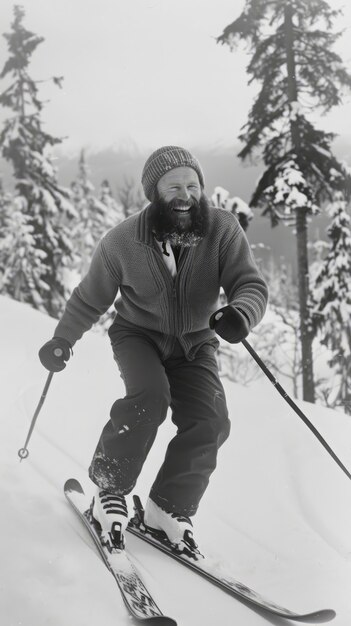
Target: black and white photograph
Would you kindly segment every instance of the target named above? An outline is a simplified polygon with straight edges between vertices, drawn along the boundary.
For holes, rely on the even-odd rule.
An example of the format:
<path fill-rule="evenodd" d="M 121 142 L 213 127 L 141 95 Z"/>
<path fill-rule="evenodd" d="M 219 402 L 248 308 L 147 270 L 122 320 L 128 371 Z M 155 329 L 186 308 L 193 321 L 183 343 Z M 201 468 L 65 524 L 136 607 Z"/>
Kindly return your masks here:
<path fill-rule="evenodd" d="M 0 6 L 0 474 L 1 522 L 0 611 L 2 626 L 148 626 L 282 626 L 295 623 L 351 625 L 351 4 L 337 0 L 5 0 Z"/>

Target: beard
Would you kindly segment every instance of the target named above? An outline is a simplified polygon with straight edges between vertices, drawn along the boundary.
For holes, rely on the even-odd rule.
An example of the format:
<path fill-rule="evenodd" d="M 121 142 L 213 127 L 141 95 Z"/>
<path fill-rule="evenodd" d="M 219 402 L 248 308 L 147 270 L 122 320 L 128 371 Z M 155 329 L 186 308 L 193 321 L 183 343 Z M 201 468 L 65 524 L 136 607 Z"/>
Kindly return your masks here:
<path fill-rule="evenodd" d="M 206 197 L 203 193 L 199 201 L 195 198 L 191 197 L 188 201 L 181 200 L 176 198 L 168 202 L 161 198 L 156 190 L 154 201 L 152 203 L 150 212 L 151 218 L 151 226 L 157 240 L 160 241 L 168 241 L 171 246 L 186 247 L 191 247 L 195 246 L 207 235 L 209 227 L 209 214 L 210 206 Z M 182 208 L 188 208 L 190 209 L 186 214 L 178 211 Z"/>

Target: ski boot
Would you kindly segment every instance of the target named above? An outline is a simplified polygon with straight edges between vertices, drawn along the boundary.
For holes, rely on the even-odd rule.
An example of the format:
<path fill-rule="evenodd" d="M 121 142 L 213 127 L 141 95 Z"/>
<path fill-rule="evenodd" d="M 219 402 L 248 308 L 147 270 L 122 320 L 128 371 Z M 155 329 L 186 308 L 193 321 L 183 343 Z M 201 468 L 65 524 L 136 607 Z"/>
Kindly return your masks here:
<path fill-rule="evenodd" d="M 193 527 L 190 518 L 184 515 L 167 512 L 160 507 L 149 498 L 144 511 L 139 498 L 134 495 L 134 508 L 136 514 L 131 523 L 139 528 L 143 532 L 150 535 L 179 554 L 183 554 L 196 560 L 203 558 L 193 537 Z"/>
<path fill-rule="evenodd" d="M 91 520 L 96 526 L 99 532 L 102 544 L 106 546 L 110 551 L 115 550 L 123 550 L 125 546 L 125 531 L 128 524 L 128 512 L 125 497 L 120 495 L 115 495 L 104 490 L 98 489 L 96 494 L 92 502 L 90 510 Z"/>

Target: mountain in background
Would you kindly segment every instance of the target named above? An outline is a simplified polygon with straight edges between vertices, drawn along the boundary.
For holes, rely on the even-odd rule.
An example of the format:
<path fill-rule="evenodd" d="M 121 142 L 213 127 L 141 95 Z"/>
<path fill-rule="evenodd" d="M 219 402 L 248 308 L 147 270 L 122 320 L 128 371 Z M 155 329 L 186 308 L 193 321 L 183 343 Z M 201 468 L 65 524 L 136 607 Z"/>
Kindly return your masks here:
<path fill-rule="evenodd" d="M 262 164 L 243 164 L 237 156 L 241 146 L 237 145 L 232 148 L 214 148 L 207 151 L 203 148 L 189 147 L 199 160 L 205 173 L 206 189 L 208 195 L 212 195 L 214 188 L 220 186 L 228 190 L 231 196 L 238 196 L 248 203 L 263 168 Z M 97 190 L 104 179 L 108 180 L 115 197 L 118 197 L 118 189 L 126 179 L 134 179 L 136 187 L 140 186 L 140 179 L 143 166 L 150 152 L 141 151 L 134 143 L 127 147 L 112 147 L 97 151 L 86 148 L 86 161 L 90 171 L 90 178 Z M 255 210 L 255 216 L 247 232 L 251 244 L 263 244 L 264 247 L 255 248 L 255 258 L 265 266 L 271 257 L 280 264 L 284 259 L 292 268 L 293 276 L 296 272 L 296 241 L 292 229 L 281 225 L 271 228 L 269 219 L 262 217 L 260 210 Z M 77 174 L 79 153 L 68 155 L 62 148 L 55 151 L 55 165 L 58 170 L 59 183 L 69 187 Z M 309 237 L 311 242 L 321 239 L 326 239 L 327 217 L 322 214 L 311 221 Z M 339 138 L 335 142 L 333 148 L 337 157 L 347 162 L 351 162 L 351 148 L 349 143 Z M 0 175 L 5 189 L 13 189 L 12 173 L 8 164 L 0 158 Z"/>

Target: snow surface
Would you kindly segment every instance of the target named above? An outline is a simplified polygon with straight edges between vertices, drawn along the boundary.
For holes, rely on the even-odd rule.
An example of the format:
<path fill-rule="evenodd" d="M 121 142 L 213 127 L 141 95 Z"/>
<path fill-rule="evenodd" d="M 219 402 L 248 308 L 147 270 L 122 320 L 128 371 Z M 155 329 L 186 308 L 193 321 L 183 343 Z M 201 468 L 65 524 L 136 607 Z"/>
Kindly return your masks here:
<path fill-rule="evenodd" d="M 102 427 L 107 419 L 112 401 L 124 394 L 124 388 L 113 360 L 108 340 L 90 332 L 75 346 L 75 354 L 63 372 L 55 375 L 29 445 L 30 456 L 20 463 L 17 452 L 24 442 L 47 376 L 37 357 L 37 350 L 52 334 L 56 321 L 25 305 L 0 297 L 0 355 L 2 419 L 0 423 L 1 521 L 0 613 L 3 626 L 96 626 L 126 626 L 131 624 L 113 579 L 98 557 L 89 537 L 65 501 L 62 488 L 67 477 L 78 477 L 91 494 L 94 488 L 87 476 L 87 469 Z M 221 450 L 218 466 L 195 519 L 196 536 L 202 549 L 238 579 L 270 599 L 297 611 L 310 611 L 320 608 L 333 608 L 337 611 L 334 626 L 351 626 L 351 486 L 348 479 L 266 379 L 260 379 L 248 388 L 224 380 L 232 422 L 231 437 Z M 269 623 L 278 626 L 288 623 L 251 609 L 129 534 L 128 547 L 148 588 L 163 611 L 177 620 L 179 626 L 234 626 L 258 626 Z M 301 402 L 303 409 L 347 466 L 351 467 L 351 420 L 346 415 Z M 137 491 L 144 501 L 163 456 L 167 443 L 175 430 L 168 419 L 160 430 L 137 486 Z"/>

